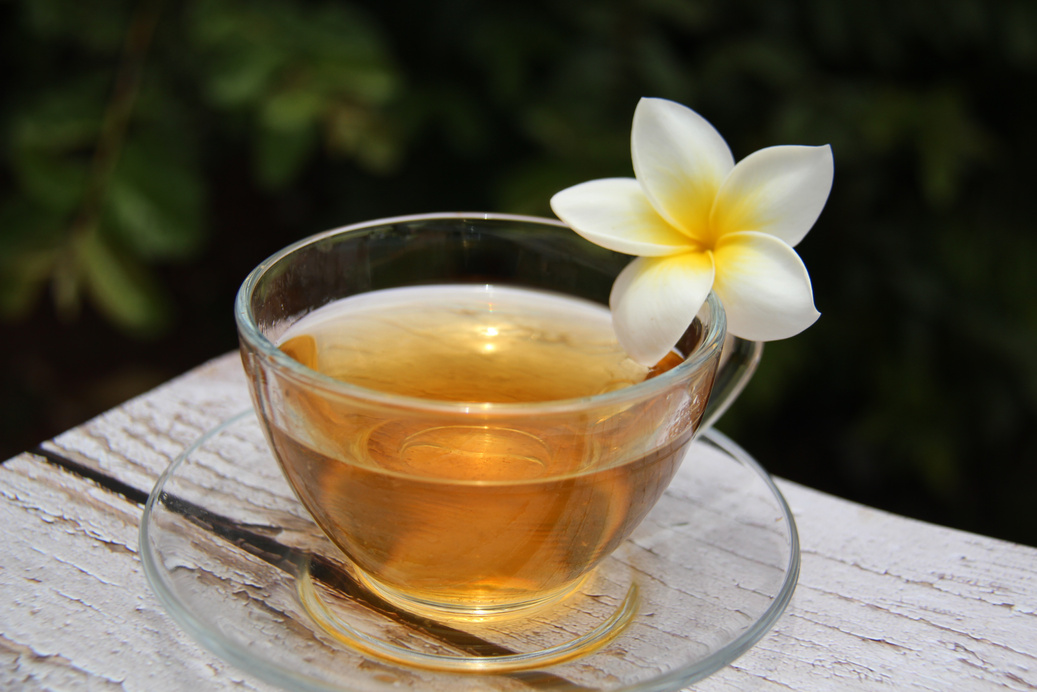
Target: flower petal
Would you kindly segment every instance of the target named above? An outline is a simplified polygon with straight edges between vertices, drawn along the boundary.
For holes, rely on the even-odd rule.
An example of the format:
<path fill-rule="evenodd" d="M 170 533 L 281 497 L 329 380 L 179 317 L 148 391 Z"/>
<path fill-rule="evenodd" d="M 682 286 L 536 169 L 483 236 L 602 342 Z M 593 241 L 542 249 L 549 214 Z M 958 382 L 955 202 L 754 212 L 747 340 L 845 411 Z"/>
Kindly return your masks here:
<path fill-rule="evenodd" d="M 758 231 L 778 237 L 793 247 L 806 235 L 819 216 L 828 198 L 833 183 L 834 167 L 831 149 L 828 145 L 817 147 L 795 146 L 779 146 L 762 149 L 745 158 L 736 165 L 722 185 L 718 194 L 712 220 L 719 236 L 728 232 Z"/>
<path fill-rule="evenodd" d="M 653 209 L 637 181 L 631 178 L 616 178 L 589 181 L 563 190 L 552 197 L 550 205 L 557 216 L 579 234 L 594 243 L 621 253 L 644 256 L 661 256 L 686 251 L 690 244 L 689 239 L 671 226 Z"/>
<path fill-rule="evenodd" d="M 709 214 L 720 186 L 734 166 L 733 157 L 724 139 L 710 123 L 694 111 L 673 101 L 643 97 L 636 107 L 632 125 L 631 148 L 635 174 L 652 204 L 668 222 L 697 240 L 706 240 Z"/>
<path fill-rule="evenodd" d="M 723 304 L 727 315 L 729 333 L 749 340 L 768 341 L 791 337 L 813 324 L 820 315 L 814 307 L 810 279 L 804 264 L 796 252 L 785 242 L 771 235 L 757 232 L 741 232 L 723 236 L 714 252 L 716 279 L 713 288 Z"/>
<path fill-rule="evenodd" d="M 629 264 L 615 280 L 610 298 L 614 330 L 620 343 L 632 359 L 646 366 L 655 365 L 677 342 L 692 322 L 710 291 L 713 281 L 713 260 L 708 252 L 686 252 L 666 257 L 638 258 Z"/>

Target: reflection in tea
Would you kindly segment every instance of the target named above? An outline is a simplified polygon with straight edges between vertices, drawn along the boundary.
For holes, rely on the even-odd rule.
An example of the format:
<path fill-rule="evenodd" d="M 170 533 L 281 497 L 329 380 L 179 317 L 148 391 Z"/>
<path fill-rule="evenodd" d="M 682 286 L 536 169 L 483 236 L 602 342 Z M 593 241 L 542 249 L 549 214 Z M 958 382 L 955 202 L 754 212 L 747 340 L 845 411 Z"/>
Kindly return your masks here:
<path fill-rule="evenodd" d="M 468 285 L 415 287 L 363 294 L 321 308 L 296 323 L 281 337 L 280 348 L 302 364 L 348 383 L 389 393 L 442 401 L 472 402 L 465 416 L 446 420 L 441 414 L 406 405 L 371 408 L 361 400 L 285 384 L 283 399 L 293 430 L 271 425 L 271 438 L 286 473 L 305 505 L 378 592 L 411 608 L 427 603 L 464 612 L 506 610 L 516 604 L 536 605 L 568 592 L 592 566 L 610 553 L 634 529 L 669 483 L 708 397 L 713 369 L 705 368 L 700 378 L 673 395 L 687 397 L 687 404 L 676 406 L 665 397 L 585 411 L 516 416 L 486 403 L 517 404 L 587 397 L 634 384 L 681 363 L 676 353 L 651 371 L 628 359 L 615 341 L 607 308 L 576 299 L 520 289 Z"/>

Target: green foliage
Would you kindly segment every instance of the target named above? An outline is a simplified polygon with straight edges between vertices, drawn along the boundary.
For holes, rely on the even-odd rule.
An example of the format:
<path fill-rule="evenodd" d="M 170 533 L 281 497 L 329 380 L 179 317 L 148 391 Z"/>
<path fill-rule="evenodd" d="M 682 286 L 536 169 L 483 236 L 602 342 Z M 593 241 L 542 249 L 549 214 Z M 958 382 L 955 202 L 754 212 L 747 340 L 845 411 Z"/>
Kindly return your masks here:
<path fill-rule="evenodd" d="M 70 317 L 87 304 L 133 334 L 156 334 L 179 323 L 176 290 L 163 279 L 170 267 L 226 263 L 218 248 L 256 255 L 327 226 L 383 215 L 460 208 L 546 214 L 551 193 L 592 177 L 629 175 L 629 119 L 640 95 L 663 96 L 692 106 L 718 126 L 738 158 L 769 144 L 833 144 L 836 186 L 818 226 L 799 248 L 811 270 L 822 321 L 801 337 L 769 346 L 759 375 L 723 425 L 778 473 L 866 501 L 980 530 L 1037 542 L 1037 523 L 1021 508 L 1037 476 L 1037 278 L 1037 249 L 1032 218 L 1037 109 L 1025 90 L 1037 71 L 1037 4 L 1030 0 L 842 0 L 605 0 L 472 2 L 232 0 L 148 1 L 8 0 L 0 6 L 0 58 L 12 79 L 0 108 L 3 149 L 0 200 L 0 315 L 12 320 L 49 309 L 46 300 Z"/>
<path fill-rule="evenodd" d="M 207 66 L 201 76 L 204 95 L 214 107 L 241 116 L 253 134 L 252 145 L 258 180 L 267 187 L 278 188 L 291 182 L 320 149 L 352 158 L 371 171 L 387 171 L 398 162 L 404 142 L 398 126 L 384 108 L 400 90 L 401 74 L 391 61 L 376 26 L 358 8 L 345 4 L 323 4 L 307 7 L 276 0 L 264 2 L 229 2 L 225 0 L 202 0 L 193 4 L 189 14 L 190 38 L 203 54 Z"/>
<path fill-rule="evenodd" d="M 5 221 L 0 242 L 0 315 L 13 319 L 32 310 L 48 284 L 58 311 L 75 316 L 84 297 L 119 326 L 137 334 L 152 334 L 173 323 L 170 299 L 153 271 L 157 264 L 194 259 L 205 243 L 207 190 L 213 183 L 212 146 L 249 146 L 253 178 L 264 187 L 282 190 L 295 181 L 305 167 L 326 153 L 347 157 L 370 171 L 388 172 L 398 161 L 406 141 L 386 107 L 399 90 L 400 77 L 373 25 L 360 10 L 342 4 L 298 5 L 287 2 L 246 3 L 229 0 L 202 0 L 168 9 L 158 2 L 110 2 L 91 12 L 72 0 L 10 2 L 18 59 L 34 68 L 23 72 L 3 117 L 7 148 L 4 169 L 13 184 L 0 200 L 0 217 Z"/>

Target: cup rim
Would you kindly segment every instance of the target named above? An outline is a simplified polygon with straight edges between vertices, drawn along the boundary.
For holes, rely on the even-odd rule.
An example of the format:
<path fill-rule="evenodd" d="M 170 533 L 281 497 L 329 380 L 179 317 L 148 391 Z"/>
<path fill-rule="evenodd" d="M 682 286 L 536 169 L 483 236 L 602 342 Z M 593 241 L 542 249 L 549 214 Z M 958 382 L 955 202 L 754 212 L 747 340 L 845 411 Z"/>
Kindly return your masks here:
<path fill-rule="evenodd" d="M 435 212 L 373 219 L 326 230 L 309 236 L 290 244 L 267 257 L 246 276 L 235 297 L 234 310 L 239 337 L 275 366 L 280 374 L 300 384 L 320 389 L 326 393 L 368 402 L 373 405 L 439 413 L 497 415 L 542 415 L 585 410 L 600 406 L 619 405 L 649 398 L 697 372 L 704 363 L 722 350 L 726 333 L 726 314 L 714 291 L 708 294 L 706 301 L 713 318 L 695 349 L 677 366 L 657 376 L 617 390 L 582 397 L 534 402 L 467 402 L 420 398 L 372 389 L 336 379 L 305 366 L 283 352 L 256 327 L 249 298 L 262 277 L 280 261 L 302 248 L 330 237 L 385 225 L 431 220 L 490 220 L 540 224 L 569 229 L 567 225 L 556 219 L 526 215 L 484 212 Z"/>

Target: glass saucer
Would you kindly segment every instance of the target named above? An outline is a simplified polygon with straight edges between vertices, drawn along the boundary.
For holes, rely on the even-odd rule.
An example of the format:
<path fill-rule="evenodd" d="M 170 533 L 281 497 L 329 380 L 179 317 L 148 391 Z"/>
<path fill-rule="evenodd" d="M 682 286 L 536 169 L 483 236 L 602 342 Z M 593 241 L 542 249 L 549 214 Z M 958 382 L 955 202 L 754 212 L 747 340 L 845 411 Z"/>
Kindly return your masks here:
<path fill-rule="evenodd" d="M 259 677 L 291 689 L 378 692 L 386 690 L 677 690 L 710 674 L 734 660 L 764 636 L 787 606 L 799 576 L 799 545 L 796 527 L 787 503 L 766 472 L 744 451 L 719 432 L 708 430 L 693 443 L 669 489 L 634 534 L 581 585 L 579 591 L 551 609 L 518 622 L 440 623 L 398 611 L 366 590 L 353 575 L 346 559 L 322 534 L 292 493 L 271 453 L 254 413 L 249 409 L 208 432 L 171 464 L 153 488 L 142 518 L 140 536 L 142 562 L 152 588 L 177 621 L 211 651 Z M 409 667 L 345 644 L 336 627 L 426 655 L 472 650 L 520 657 L 526 648 L 579 635 L 624 609 L 629 621 L 619 634 L 592 651 L 540 667 L 490 673 Z M 320 602 L 317 619 L 332 618 L 321 626 L 311 614 L 315 595 Z"/>

